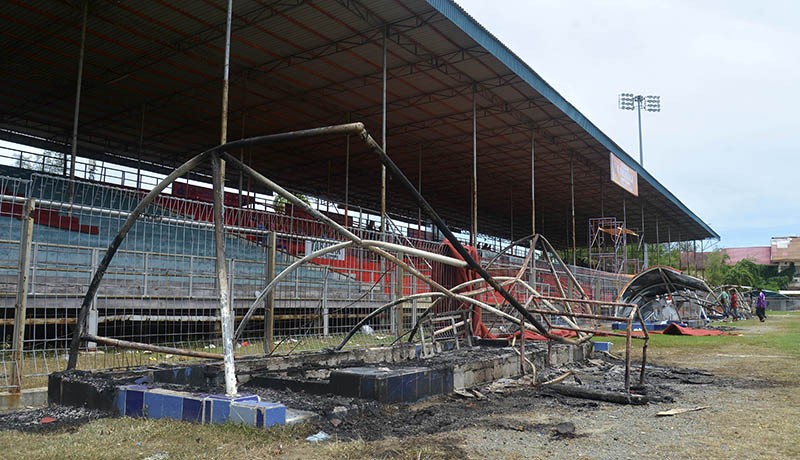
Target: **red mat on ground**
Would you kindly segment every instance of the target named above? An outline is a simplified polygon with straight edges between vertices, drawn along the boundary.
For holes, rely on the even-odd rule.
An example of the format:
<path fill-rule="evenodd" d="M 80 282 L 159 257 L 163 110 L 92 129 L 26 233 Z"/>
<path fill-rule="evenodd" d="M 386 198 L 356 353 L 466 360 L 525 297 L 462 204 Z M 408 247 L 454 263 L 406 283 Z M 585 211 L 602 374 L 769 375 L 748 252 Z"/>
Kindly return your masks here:
<path fill-rule="evenodd" d="M 531 340 L 544 341 L 548 339 L 540 334 L 531 330 L 525 329 L 525 340 Z M 577 334 L 573 331 L 555 329 L 550 331 L 551 334 L 563 337 L 573 337 Z M 520 336 L 520 331 L 516 331 L 515 333 L 511 334 L 505 334 L 498 337 L 505 338 L 510 340 L 515 337 L 518 339 Z"/>
<path fill-rule="evenodd" d="M 675 323 L 670 323 L 662 332 L 662 334 L 671 335 L 701 336 L 710 336 L 731 335 L 724 331 L 709 329 L 698 329 L 686 327 L 683 327 Z"/>

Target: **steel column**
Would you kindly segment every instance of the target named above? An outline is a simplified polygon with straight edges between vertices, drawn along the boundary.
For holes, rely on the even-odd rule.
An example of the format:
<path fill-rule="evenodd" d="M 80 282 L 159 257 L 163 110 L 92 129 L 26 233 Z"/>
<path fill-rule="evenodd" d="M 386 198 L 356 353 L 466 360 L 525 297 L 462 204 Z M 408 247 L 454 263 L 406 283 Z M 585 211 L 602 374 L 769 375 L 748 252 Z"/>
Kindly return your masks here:
<path fill-rule="evenodd" d="M 657 214 L 656 219 L 656 240 L 657 250 L 658 248 L 656 255 L 657 259 L 656 263 L 660 265 L 660 249 L 662 245 L 660 241 L 659 228 L 660 223 L 659 222 L 659 217 Z"/>
<path fill-rule="evenodd" d="M 214 189 L 213 198 L 214 224 L 216 256 L 216 274 L 222 334 L 223 355 L 225 376 L 226 394 L 231 395 L 237 394 L 237 386 L 235 374 L 233 336 L 233 316 L 230 303 L 227 268 L 225 255 L 224 218 L 224 193 L 225 163 L 215 152 L 212 156 L 213 180 Z"/>
<path fill-rule="evenodd" d="M 570 154 L 570 182 L 571 204 L 571 215 L 572 237 L 572 262 L 573 268 L 576 264 L 576 240 L 575 205 L 574 182 L 574 154 Z"/>
<path fill-rule="evenodd" d="M 77 155 L 77 145 L 80 107 L 82 84 L 83 71 L 85 56 L 85 50 L 86 34 L 88 15 L 88 0 L 84 0 L 83 5 L 83 16 L 81 34 L 81 44 L 79 54 L 78 73 L 76 87 L 76 96 L 73 119 L 73 127 L 71 147 L 71 158 L 69 172 L 69 177 L 74 180 L 76 159 Z M 72 182 L 70 182 L 69 190 L 70 202 L 72 197 Z M 63 168 L 66 176 L 66 161 Z"/>
<path fill-rule="evenodd" d="M 472 212 L 470 238 L 470 243 L 473 247 L 477 247 L 477 233 L 478 203 L 477 176 L 477 112 L 476 91 L 474 86 L 473 88 L 472 97 L 473 95 L 472 132 L 473 147 L 472 158 L 472 179 L 471 204 Z"/>
<path fill-rule="evenodd" d="M 530 252 L 532 255 L 530 259 L 530 285 L 535 288 L 536 284 L 535 261 L 534 262 L 535 247 L 537 243 L 538 237 L 536 233 L 535 210 L 535 135 L 532 129 L 531 131 L 531 152 L 530 150 L 531 165 L 531 231 Z M 512 225 L 511 240 L 514 241 L 513 236 L 513 184 L 512 186 Z"/>
<path fill-rule="evenodd" d="M 19 258 L 16 305 L 15 310 L 12 349 L 12 363 L 11 392 L 18 393 L 22 391 L 22 378 L 23 372 L 22 368 L 26 317 L 27 298 L 29 286 L 28 279 L 31 262 L 31 250 L 34 219 L 32 215 L 35 208 L 35 199 L 28 199 L 25 203 L 22 219 L 22 226 L 19 245 Z"/>
<path fill-rule="evenodd" d="M 389 28 L 387 24 L 383 36 L 382 59 L 382 141 L 381 146 L 384 152 L 387 151 L 387 73 L 387 48 Z M 381 191 L 380 202 L 381 222 L 381 240 L 386 242 L 386 231 L 387 227 L 386 218 L 386 165 L 381 165 Z"/>
<path fill-rule="evenodd" d="M 642 269 L 646 269 L 649 265 L 648 257 L 648 253 L 645 235 L 645 206 L 644 199 L 640 197 L 641 201 L 641 225 L 640 236 L 641 242 L 643 249 L 643 265 Z"/>
<path fill-rule="evenodd" d="M 146 104 L 143 104 L 142 107 L 139 142 L 137 156 L 137 165 L 136 188 L 140 189 L 142 185 L 142 178 L 141 159 L 143 151 L 144 133 L 144 129 L 146 109 Z"/>
<path fill-rule="evenodd" d="M 274 319 L 275 297 L 274 291 L 272 289 L 266 296 L 264 300 L 265 318 L 264 345 L 264 352 L 268 355 L 272 353 L 275 349 L 274 340 Z M 265 285 L 272 283 L 276 275 L 277 233 L 273 231 L 266 234 L 266 254 L 265 275 L 266 281 Z"/>

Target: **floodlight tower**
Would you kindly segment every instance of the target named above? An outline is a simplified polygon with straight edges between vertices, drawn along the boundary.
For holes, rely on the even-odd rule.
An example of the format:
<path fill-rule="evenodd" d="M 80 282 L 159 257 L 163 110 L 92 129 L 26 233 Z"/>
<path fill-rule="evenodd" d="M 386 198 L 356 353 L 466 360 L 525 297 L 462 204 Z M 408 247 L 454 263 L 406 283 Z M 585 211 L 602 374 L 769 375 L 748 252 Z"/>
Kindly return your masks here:
<path fill-rule="evenodd" d="M 640 165 L 643 169 L 642 127 L 641 120 L 641 112 L 642 108 L 649 112 L 660 112 L 660 96 L 648 95 L 649 96 L 637 95 L 630 93 L 621 93 L 618 100 L 620 109 L 629 110 L 637 109 L 639 142 Z M 643 260 L 645 269 L 649 265 L 647 245 L 644 238 L 644 228 L 645 224 L 644 211 L 644 201 L 642 201 L 642 220 L 641 241 L 643 245 Z"/>
<path fill-rule="evenodd" d="M 660 96 L 648 95 L 649 96 L 635 95 L 632 93 L 621 93 L 619 96 L 619 108 L 625 110 L 634 110 L 636 107 L 638 118 L 639 150 L 640 156 L 640 164 L 643 168 L 642 130 L 641 117 L 641 110 L 644 109 L 649 112 L 660 112 Z"/>

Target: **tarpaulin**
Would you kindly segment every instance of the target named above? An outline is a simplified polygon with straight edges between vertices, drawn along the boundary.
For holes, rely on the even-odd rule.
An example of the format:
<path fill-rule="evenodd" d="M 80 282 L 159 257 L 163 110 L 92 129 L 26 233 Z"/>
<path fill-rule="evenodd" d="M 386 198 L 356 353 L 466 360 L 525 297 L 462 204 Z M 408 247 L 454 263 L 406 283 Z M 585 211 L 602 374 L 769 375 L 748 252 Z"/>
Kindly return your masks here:
<path fill-rule="evenodd" d="M 662 334 L 671 335 L 701 336 L 710 336 L 733 335 L 725 331 L 710 329 L 698 329 L 681 326 L 675 323 L 670 323 L 662 332 Z"/>
<path fill-rule="evenodd" d="M 549 339 L 533 330 L 527 329 L 525 331 L 525 340 L 530 340 L 545 341 Z M 570 330 L 552 329 L 549 332 L 553 335 L 563 337 L 576 337 L 576 332 Z M 520 332 L 519 330 L 511 334 L 500 335 L 499 338 L 503 338 L 511 340 L 513 338 L 520 338 Z"/>

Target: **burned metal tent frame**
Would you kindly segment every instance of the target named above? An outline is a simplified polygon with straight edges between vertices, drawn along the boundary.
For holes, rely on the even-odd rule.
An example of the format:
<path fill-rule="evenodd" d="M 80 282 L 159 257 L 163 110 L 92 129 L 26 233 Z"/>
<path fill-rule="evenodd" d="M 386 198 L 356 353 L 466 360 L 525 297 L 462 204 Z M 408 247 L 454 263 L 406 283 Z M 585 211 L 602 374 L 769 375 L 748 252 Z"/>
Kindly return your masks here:
<path fill-rule="evenodd" d="M 633 228 L 642 225 L 647 242 L 684 241 L 718 237 L 716 233 L 505 46 L 451 0 L 345 0 L 236 0 L 233 4 L 230 53 L 229 110 L 220 113 L 227 12 L 225 2 L 208 0 L 189 4 L 143 1 L 11 0 L 4 9 L 0 45 L 6 70 L 0 74 L 0 139 L 166 173 L 196 153 L 217 145 L 220 120 L 225 118 L 230 139 L 361 120 L 373 132 L 381 132 L 381 146 L 420 189 L 450 226 L 512 239 L 532 233 L 544 234 L 559 249 L 583 240 L 584 223 L 592 216 L 624 216 Z M 363 206 L 406 217 L 417 217 L 418 205 L 391 179 L 382 187 L 380 162 L 362 150 L 349 153 L 348 139 L 311 139 L 291 147 L 248 146 L 229 153 L 292 189 L 354 206 Z M 639 194 L 637 198 L 609 181 L 609 151 L 639 175 Z M 207 165 L 199 173 L 208 179 L 212 169 Z"/>
<path fill-rule="evenodd" d="M 514 317 L 458 292 L 463 285 L 451 289 L 442 286 L 393 254 L 389 250 L 407 251 L 411 248 L 360 238 L 279 185 L 230 155 L 228 151 L 237 147 L 340 134 L 357 136 L 411 196 L 458 253 L 460 260 L 431 253 L 426 255 L 456 266 L 465 266 L 480 276 L 487 286 L 497 292 L 520 316 L 518 320 L 523 338 L 526 325 L 530 325 L 540 334 L 548 339 L 575 345 L 588 341 L 597 331 L 597 327 L 583 328 L 573 321 L 577 318 L 620 321 L 626 324 L 625 333 L 612 333 L 626 338 L 625 369 L 625 389 L 630 392 L 631 342 L 634 321 L 638 321 L 644 333 L 639 383 L 644 384 L 648 337 L 639 308 L 633 304 L 594 301 L 588 298 L 573 275 L 566 271 L 578 292 L 577 298 L 570 298 L 559 280 L 557 284 L 562 297 L 543 296 L 530 286 L 530 294 L 524 305 L 506 289 L 506 285 L 475 260 L 438 214 L 381 147 L 365 129 L 361 122 L 341 125 L 267 135 L 225 143 L 196 155 L 174 170 L 146 195 L 128 215 L 93 275 L 81 305 L 76 327 L 72 335 L 69 357 L 68 369 L 76 369 L 80 341 L 93 341 L 114 346 L 162 351 L 185 355 L 223 360 L 227 395 L 235 395 L 237 390 L 233 345 L 255 309 L 261 306 L 268 293 L 291 268 L 269 282 L 256 298 L 234 332 L 234 320 L 228 296 L 225 256 L 223 204 L 225 170 L 223 159 L 237 165 L 266 188 L 302 208 L 316 219 L 329 226 L 348 242 L 335 244 L 325 249 L 307 255 L 293 264 L 301 264 L 322 253 L 352 244 L 364 247 L 401 267 L 426 283 L 438 294 L 471 302 L 483 309 L 492 310 L 515 322 Z M 88 312 L 108 267 L 132 226 L 158 195 L 178 178 L 210 161 L 213 166 L 213 194 L 216 249 L 216 270 L 223 348 L 223 355 L 124 341 L 87 333 L 85 326 Z M 527 264 L 541 243 L 542 253 L 555 274 L 551 253 L 563 265 L 555 250 L 543 236 L 532 235 L 527 258 L 515 280 L 519 282 Z M 603 304 L 629 309 L 622 315 L 601 315 L 573 310 L 572 304 Z M 553 329 L 572 331 L 577 335 L 574 339 L 554 334 Z M 566 320 L 566 326 L 555 326 L 548 320 L 549 315 Z M 361 322 L 353 327 L 338 348 L 342 347 L 359 327 Z M 564 302 L 561 308 L 555 307 L 549 300 Z M 520 359 L 525 360 L 523 339 L 520 351 Z M 397 304 L 394 300 L 374 313 Z M 411 333 L 418 329 L 420 318 Z M 433 310 L 429 308 L 422 317 Z"/>

